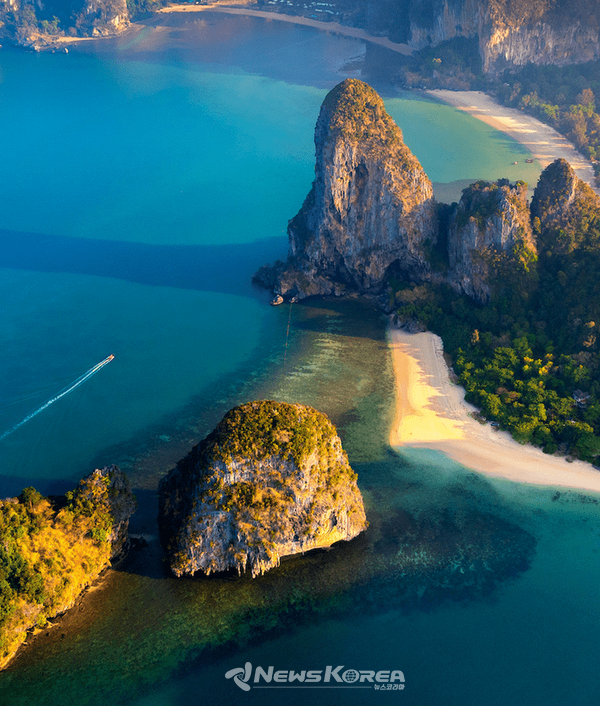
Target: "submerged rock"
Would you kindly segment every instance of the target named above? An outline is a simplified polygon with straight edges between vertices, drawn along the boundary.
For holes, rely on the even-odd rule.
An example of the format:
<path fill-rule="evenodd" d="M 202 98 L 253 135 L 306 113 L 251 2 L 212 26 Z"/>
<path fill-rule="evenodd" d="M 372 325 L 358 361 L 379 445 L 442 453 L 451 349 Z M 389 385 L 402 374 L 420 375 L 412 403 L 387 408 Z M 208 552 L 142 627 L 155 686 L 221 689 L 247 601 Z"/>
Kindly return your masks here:
<path fill-rule="evenodd" d="M 289 223 L 289 255 L 287 263 L 260 270 L 254 280 L 273 290 L 275 295 L 289 300 L 318 295 L 340 295 L 348 291 L 378 291 L 383 287 L 391 267 L 409 279 L 421 280 L 429 270 L 427 253 L 437 237 L 437 218 L 431 183 L 418 161 L 403 142 L 402 132 L 385 110 L 384 102 L 372 87 L 357 79 L 346 79 L 326 95 L 315 129 L 316 162 L 314 183 L 300 211 Z"/>
<path fill-rule="evenodd" d="M 207 574 L 235 569 L 239 574 L 248 571 L 255 577 L 278 565 L 281 557 L 301 553 L 355 537 L 367 527 L 362 498 L 352 469 L 334 427 L 326 416 L 305 405 L 258 401 L 245 404 L 230 410 L 212 433 L 192 450 L 159 484 L 159 523 L 162 541 L 172 572 L 178 576 L 202 571 Z"/>

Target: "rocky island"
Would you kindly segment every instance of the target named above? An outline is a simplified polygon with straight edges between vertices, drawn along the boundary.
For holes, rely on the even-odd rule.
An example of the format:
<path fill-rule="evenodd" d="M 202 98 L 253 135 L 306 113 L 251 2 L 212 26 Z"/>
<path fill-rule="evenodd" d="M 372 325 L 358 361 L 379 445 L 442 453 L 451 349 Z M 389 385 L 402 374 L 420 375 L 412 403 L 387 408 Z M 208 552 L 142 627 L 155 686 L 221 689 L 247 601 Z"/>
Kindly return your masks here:
<path fill-rule="evenodd" d="M 280 558 L 354 538 L 367 527 L 362 498 L 356 483 L 356 475 L 350 466 L 335 429 L 326 416 L 305 405 L 258 401 L 244 404 L 229 411 L 211 434 L 191 450 L 161 482 L 159 488 L 159 527 L 170 570 L 177 576 L 199 572 L 206 574 L 234 570 L 241 574 L 246 571 L 255 577 L 280 564 Z"/>
<path fill-rule="evenodd" d="M 136 503 L 126 478 L 117 466 L 111 466 L 96 470 L 81 481 L 76 489 L 60 497 L 44 497 L 32 488 L 26 488 L 19 497 L 0 501 L 0 668 L 5 667 L 26 639 L 28 631 L 46 626 L 48 620 L 71 608 L 81 594 L 124 549 L 128 538 L 129 519 L 135 510 Z"/>

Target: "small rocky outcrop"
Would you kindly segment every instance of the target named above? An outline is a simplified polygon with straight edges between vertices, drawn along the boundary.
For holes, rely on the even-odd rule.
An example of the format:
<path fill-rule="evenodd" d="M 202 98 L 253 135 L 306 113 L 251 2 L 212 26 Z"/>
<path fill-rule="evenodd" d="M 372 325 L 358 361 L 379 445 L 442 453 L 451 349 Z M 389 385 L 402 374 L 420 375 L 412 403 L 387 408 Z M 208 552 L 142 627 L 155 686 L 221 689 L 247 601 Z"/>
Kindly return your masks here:
<path fill-rule="evenodd" d="M 576 175 L 572 167 L 563 159 L 558 159 L 543 170 L 537 185 L 531 202 L 531 213 L 535 226 L 541 237 L 540 249 L 552 253 L 565 254 L 585 244 L 588 227 L 596 221 L 595 214 L 600 213 L 600 198 L 592 189 Z"/>
<path fill-rule="evenodd" d="M 497 265 L 501 259 L 531 257 L 536 249 L 532 231 L 527 196 L 527 185 L 521 181 L 511 185 L 506 179 L 493 183 L 478 181 L 465 190 L 450 221 L 448 237 L 449 275 L 450 282 L 470 297 L 482 303 L 489 301 Z"/>
<path fill-rule="evenodd" d="M 273 290 L 276 300 L 287 299 L 296 300 L 315 295 L 340 295 L 347 291 L 376 292 L 381 289 L 391 268 L 414 280 L 422 280 L 429 271 L 427 252 L 437 237 L 437 219 L 431 183 L 418 161 L 403 142 L 401 131 L 386 111 L 382 99 L 370 86 L 356 79 L 347 79 L 331 90 L 323 102 L 315 131 L 316 160 L 314 184 L 300 211 L 288 224 L 289 254 L 287 263 L 258 271 L 254 280 Z"/>
<path fill-rule="evenodd" d="M 255 577 L 278 565 L 281 557 L 300 553 L 319 547 L 328 547 L 339 540 L 351 540 L 367 527 L 362 498 L 336 430 L 326 416 L 307 406 L 258 400 L 230 410 L 211 434 L 193 449 L 161 482 L 159 488 L 159 523 L 162 541 L 171 570 L 177 576 L 199 572 L 209 573 L 235 570 L 240 574 L 246 571 Z"/>

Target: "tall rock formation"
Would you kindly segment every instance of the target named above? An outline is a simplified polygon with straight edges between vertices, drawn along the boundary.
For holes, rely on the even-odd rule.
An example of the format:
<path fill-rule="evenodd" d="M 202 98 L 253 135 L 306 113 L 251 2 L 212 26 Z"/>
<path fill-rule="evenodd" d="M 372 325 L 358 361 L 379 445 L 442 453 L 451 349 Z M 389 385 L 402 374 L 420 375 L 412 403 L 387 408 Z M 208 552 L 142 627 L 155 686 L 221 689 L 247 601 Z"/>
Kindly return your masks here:
<path fill-rule="evenodd" d="M 326 416 L 307 406 L 261 401 L 248 403 L 230 411 L 210 435 L 194 448 L 161 482 L 159 489 L 159 522 L 161 537 L 171 569 L 176 576 L 202 571 L 206 574 L 234 569 L 240 573 L 247 571 L 254 577 L 279 564 L 280 557 L 304 552 L 319 547 L 327 547 L 337 541 L 352 539 L 367 527 L 362 498 L 353 472 L 333 426 Z"/>
<path fill-rule="evenodd" d="M 475 39 L 478 44 L 484 72 L 494 75 L 505 69 L 524 66 L 528 63 L 566 65 L 600 59 L 600 0 L 365 0 L 334 0 L 341 17 L 350 23 L 364 27 L 373 34 L 389 36 L 392 41 L 406 43 L 417 49 L 436 46 L 443 42 L 460 37 Z"/>
<path fill-rule="evenodd" d="M 432 186 L 418 161 L 403 142 L 401 131 L 386 111 L 382 99 L 370 86 L 356 79 L 346 79 L 325 97 L 315 129 L 316 162 L 313 186 L 298 214 L 290 222 L 288 228 L 290 248 L 287 264 L 272 270 L 260 270 L 256 279 L 274 290 L 277 296 L 294 300 L 321 294 L 342 294 L 347 288 L 364 292 L 381 288 L 391 267 L 408 277 L 419 280 L 426 276 L 429 269 L 427 251 L 437 238 L 437 221 Z"/>
<path fill-rule="evenodd" d="M 522 182 L 512 185 L 506 179 L 493 183 L 479 181 L 465 189 L 455 212 L 451 218 L 448 236 L 449 280 L 470 297 L 482 303 L 489 301 L 492 291 L 492 280 L 501 261 L 507 258 L 530 258 L 535 255 L 536 248 L 531 226 L 530 214 L 527 199 L 527 185 Z"/>

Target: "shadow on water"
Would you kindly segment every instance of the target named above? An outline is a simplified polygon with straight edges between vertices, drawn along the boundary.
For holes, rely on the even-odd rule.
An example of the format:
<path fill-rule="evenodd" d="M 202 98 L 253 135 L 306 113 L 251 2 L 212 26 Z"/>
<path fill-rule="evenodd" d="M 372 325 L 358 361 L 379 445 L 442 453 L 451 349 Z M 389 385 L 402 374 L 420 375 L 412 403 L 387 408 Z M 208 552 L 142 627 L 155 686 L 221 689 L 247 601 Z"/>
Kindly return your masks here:
<path fill-rule="evenodd" d="M 247 243 L 219 245 L 157 245 L 132 242 L 100 240 L 0 230 L 0 261 L 3 267 L 43 272 L 68 273 L 113 278 L 146 285 L 244 295 L 252 292 L 249 275 L 262 265 L 279 257 L 285 257 L 286 244 L 284 238 L 274 237 Z"/>
<path fill-rule="evenodd" d="M 18 496 L 22 491 L 25 486 L 32 486 L 44 495 L 62 495 L 69 490 L 73 489 L 74 484 L 72 480 L 64 479 L 41 477 L 27 478 L 25 482 L 21 476 L 14 476 L 1 474 L 0 477 L 0 499 Z"/>

